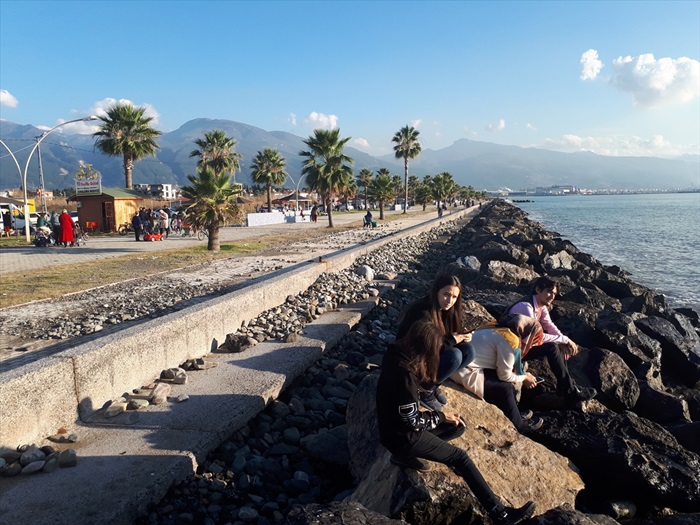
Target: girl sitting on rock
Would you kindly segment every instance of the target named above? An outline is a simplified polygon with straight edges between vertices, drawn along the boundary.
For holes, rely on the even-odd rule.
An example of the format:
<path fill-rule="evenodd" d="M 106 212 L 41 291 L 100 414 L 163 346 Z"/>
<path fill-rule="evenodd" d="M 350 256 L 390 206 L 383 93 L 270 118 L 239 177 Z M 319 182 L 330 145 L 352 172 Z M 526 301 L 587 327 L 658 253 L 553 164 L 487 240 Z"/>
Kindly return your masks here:
<path fill-rule="evenodd" d="M 465 430 L 465 422 L 455 413 L 440 411 L 419 411 L 419 384 L 429 382 L 435 382 L 440 352 L 443 346 L 444 335 L 432 322 L 420 321 L 411 326 L 406 336 L 390 346 L 384 357 L 377 389 L 377 412 L 380 441 L 392 454 L 390 460 L 392 464 L 425 472 L 431 469 L 420 458 L 443 463 L 464 479 L 480 503 L 489 514 L 493 523 L 498 525 L 515 524 L 531 516 L 535 509 L 535 503 L 529 502 L 517 509 L 505 506 L 498 499 L 465 451 L 447 442 L 462 435 Z"/>
<path fill-rule="evenodd" d="M 463 332 L 462 315 L 462 294 L 461 283 L 456 276 L 448 274 L 437 274 L 427 295 L 411 303 L 402 313 L 400 318 L 397 339 L 405 337 L 409 330 L 416 322 L 427 321 L 432 322 L 444 336 L 439 358 L 439 364 L 434 382 L 423 384 L 420 396 L 420 401 L 422 405 L 438 412 L 447 401 L 439 386 L 453 374 L 467 366 L 474 359 L 474 350 L 470 344 L 471 334 Z"/>

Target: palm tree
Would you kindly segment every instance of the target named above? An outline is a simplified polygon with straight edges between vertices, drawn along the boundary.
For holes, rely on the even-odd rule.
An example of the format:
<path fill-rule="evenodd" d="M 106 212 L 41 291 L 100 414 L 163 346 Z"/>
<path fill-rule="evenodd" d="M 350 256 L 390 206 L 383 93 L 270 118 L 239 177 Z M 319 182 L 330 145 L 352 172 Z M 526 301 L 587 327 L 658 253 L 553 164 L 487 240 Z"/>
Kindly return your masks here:
<path fill-rule="evenodd" d="M 369 184 L 373 177 L 373 173 L 371 169 L 367 168 L 363 168 L 357 177 L 357 186 L 364 189 L 364 203 L 365 209 L 368 209 L 368 188 Z"/>
<path fill-rule="evenodd" d="M 408 193 L 410 201 L 408 202 L 415 200 L 415 194 L 416 190 L 420 183 L 420 179 L 416 176 L 412 175 L 408 177 Z"/>
<path fill-rule="evenodd" d="M 399 196 L 403 193 L 403 187 L 401 179 L 401 177 L 397 175 L 396 175 L 392 177 L 392 183 L 394 187 L 394 191 L 395 195 L 394 204 L 398 204 L 398 200 Z"/>
<path fill-rule="evenodd" d="M 419 131 L 414 128 L 407 125 L 400 129 L 392 138 L 392 142 L 397 143 L 394 147 L 395 154 L 395 158 L 403 158 L 405 174 L 404 178 L 405 194 L 404 210 L 403 213 L 407 213 L 408 197 L 408 160 L 416 158 L 421 154 L 421 145 L 418 139 Z"/>
<path fill-rule="evenodd" d="M 370 191 L 374 200 L 379 201 L 380 216 L 380 220 L 384 220 L 384 203 L 387 201 L 395 197 L 394 184 L 388 170 L 384 169 L 380 169 L 377 174 L 377 175 L 370 183 Z"/>
<path fill-rule="evenodd" d="M 416 204 L 422 205 L 423 212 L 426 208 L 428 203 L 433 201 L 433 197 L 432 190 L 431 186 L 425 183 L 419 183 L 415 191 L 414 197 Z"/>
<path fill-rule="evenodd" d="M 449 172 L 442 172 L 433 178 L 433 195 L 437 202 L 439 208 L 440 206 L 440 202 L 445 200 L 457 190 L 457 186 Z"/>
<path fill-rule="evenodd" d="M 116 103 L 108 108 L 105 115 L 101 117 L 100 130 L 92 135 L 97 138 L 95 145 L 100 151 L 110 156 L 122 156 L 125 179 L 125 186 L 128 190 L 133 187 L 132 175 L 135 161 L 145 157 L 154 155 L 158 146 L 155 139 L 163 133 L 151 127 L 152 117 L 145 117 L 146 107 L 135 107 L 131 104 Z"/>
<path fill-rule="evenodd" d="M 308 151 L 301 151 L 299 155 L 307 159 L 303 162 L 302 175 L 307 175 L 306 182 L 311 189 L 320 193 L 328 214 L 329 227 L 333 228 L 332 209 L 332 200 L 334 196 L 348 186 L 350 181 L 354 177 L 350 165 L 354 163 L 353 159 L 343 153 L 343 149 L 351 137 L 339 139 L 339 129 L 327 130 L 316 129 L 314 135 L 303 141 L 308 147 Z"/>
<path fill-rule="evenodd" d="M 206 228 L 208 232 L 208 251 L 219 252 L 220 248 L 219 239 L 219 230 L 220 226 L 237 218 L 241 212 L 236 203 L 236 198 L 242 187 L 231 182 L 230 176 L 226 173 L 217 174 L 211 167 L 203 165 L 198 168 L 196 176 L 188 175 L 187 177 L 191 184 L 182 187 L 182 195 L 192 200 L 192 204 L 187 209 L 187 215 L 195 229 Z"/>
<path fill-rule="evenodd" d="M 285 170 L 286 164 L 285 160 L 278 151 L 272 148 L 266 148 L 262 151 L 258 151 L 252 163 L 252 176 L 253 182 L 266 185 L 267 191 L 267 195 L 268 211 L 272 211 L 271 195 L 273 186 L 283 184 L 288 173 Z"/>
<path fill-rule="evenodd" d="M 194 142 L 199 148 L 192 151 L 189 156 L 192 157 L 199 157 L 198 167 L 205 165 L 210 167 L 214 170 L 215 174 L 219 175 L 225 172 L 230 172 L 235 183 L 235 171 L 240 169 L 241 154 L 234 150 L 237 143 L 232 137 L 228 137 L 224 131 L 216 129 L 208 132 L 204 132 L 204 139 L 195 139 Z"/>

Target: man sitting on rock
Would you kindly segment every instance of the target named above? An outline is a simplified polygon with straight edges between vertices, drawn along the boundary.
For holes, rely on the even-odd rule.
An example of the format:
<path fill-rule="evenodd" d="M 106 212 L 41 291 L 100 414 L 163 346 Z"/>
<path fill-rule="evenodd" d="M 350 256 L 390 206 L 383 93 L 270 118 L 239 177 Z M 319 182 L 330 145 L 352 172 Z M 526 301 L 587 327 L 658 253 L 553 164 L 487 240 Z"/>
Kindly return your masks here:
<path fill-rule="evenodd" d="M 542 427 L 543 422 L 542 418 L 532 418 L 532 411 L 521 413 L 517 405 L 515 385 L 520 383 L 526 388 L 534 388 L 537 384 L 537 378 L 530 373 L 523 373 L 521 361 L 521 353 L 527 353 L 532 343 L 542 336 L 542 329 L 536 319 L 522 315 L 507 315 L 502 320 L 503 326 L 487 325 L 472 332 L 471 344 L 474 351 L 474 358 L 471 363 L 451 376 L 451 379 L 461 385 L 481 399 L 498 407 L 511 421 L 519 432 L 527 434 Z"/>
<path fill-rule="evenodd" d="M 539 321 L 544 331 L 543 344 L 533 347 L 526 353 L 522 354 L 523 361 L 546 358 L 551 370 L 557 380 L 557 394 L 564 397 L 566 401 L 573 402 L 589 400 L 596 396 L 597 392 L 594 388 L 582 387 L 577 386 L 569 373 L 566 361 L 578 353 L 578 346 L 560 331 L 550 318 L 549 309 L 558 292 L 558 284 L 552 279 L 543 275 L 534 282 L 532 295 L 525 297 L 507 309 L 506 314 L 519 314 L 534 318 Z"/>

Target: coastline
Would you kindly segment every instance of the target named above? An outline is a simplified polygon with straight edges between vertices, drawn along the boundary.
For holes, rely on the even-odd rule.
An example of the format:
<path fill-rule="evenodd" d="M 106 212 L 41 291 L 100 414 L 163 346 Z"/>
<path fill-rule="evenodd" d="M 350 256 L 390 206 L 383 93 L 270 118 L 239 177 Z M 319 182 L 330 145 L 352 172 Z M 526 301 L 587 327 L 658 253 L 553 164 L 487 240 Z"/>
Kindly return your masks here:
<path fill-rule="evenodd" d="M 498 413 L 490 417 L 485 403 L 463 396 L 471 411 L 464 446 L 477 449 L 486 435 L 503 436 L 495 450 L 490 447 L 479 461 L 487 461 L 489 476 L 502 471 L 506 475 L 498 489 L 513 485 L 513 479 L 541 479 L 540 488 L 559 482 L 525 456 L 511 457 L 526 446 L 545 446 L 581 469 L 589 505 L 623 497 L 637 504 L 640 516 L 652 518 L 655 507 L 700 512 L 700 470 L 696 453 L 688 452 L 694 443 L 681 444 L 684 417 L 700 420 L 700 396 L 680 387 L 691 380 L 673 378 L 698 368 L 693 361 L 678 365 L 682 352 L 670 350 L 673 342 L 664 342 L 665 361 L 662 366 L 660 343 L 649 344 L 656 327 L 647 320 L 681 319 L 649 290 L 630 282 L 622 269 L 602 268 L 594 258 L 523 217 L 517 207 L 488 210 L 455 233 L 443 227 L 392 245 L 357 261 L 383 273 L 393 264 L 402 273 L 400 285 L 333 349 L 298 378 L 280 396 L 197 465 L 195 471 L 158 501 L 136 523 L 172 523 L 187 515 L 197 523 L 212 515 L 231 522 L 254 515 L 268 520 L 286 515 L 291 509 L 317 502 L 324 505 L 340 492 L 353 490 L 345 446 L 338 431 L 353 425 L 346 417 L 346 404 L 338 399 L 340 382 L 350 395 L 378 364 L 396 329 L 400 310 L 424 291 L 438 270 L 452 270 L 462 278 L 470 323 L 488 322 L 516 297 L 524 294 L 534 269 L 557 273 L 564 292 L 557 306 L 557 324 L 587 349 L 569 364 L 578 383 L 598 387 L 602 397 L 585 406 L 548 408 L 529 400 L 547 422 L 539 435 L 529 438 L 518 435 Z M 420 483 L 420 475 L 396 478 L 396 468 L 386 465 L 393 478 L 380 481 L 402 480 L 394 489 L 413 494 L 426 491 L 407 491 L 404 482 Z M 584 511 L 557 507 L 563 523 L 584 520 Z M 437 472 L 437 485 L 464 486 L 448 472 Z M 311 442 L 334 437 L 332 449 L 314 453 Z M 475 257 L 480 269 L 453 264 L 457 258 Z M 649 456 L 665 467 L 659 471 L 644 469 Z M 427 504 L 439 504 L 445 490 L 431 494 Z M 459 502 L 480 519 L 471 499 Z M 551 508 L 537 495 L 540 513 Z M 695 486 L 682 476 L 682 472 L 691 473 Z M 430 518 L 429 525 L 448 523 Z M 643 325 L 652 335 L 640 336 Z M 631 440 L 620 440 L 618 436 L 632 436 Z M 364 434 L 375 435 L 370 428 Z"/>
<path fill-rule="evenodd" d="M 559 199 L 536 197 L 525 203 L 514 204 L 546 228 L 567 238 L 580 249 L 591 254 L 604 264 L 622 266 L 638 283 L 665 295 L 670 304 L 676 307 L 688 307 L 700 312 L 700 290 L 695 283 L 700 282 L 700 268 L 696 263 L 700 258 L 700 247 L 694 227 L 695 217 L 700 215 L 700 196 L 684 194 L 645 194 L 641 195 L 591 196 L 569 196 Z"/>

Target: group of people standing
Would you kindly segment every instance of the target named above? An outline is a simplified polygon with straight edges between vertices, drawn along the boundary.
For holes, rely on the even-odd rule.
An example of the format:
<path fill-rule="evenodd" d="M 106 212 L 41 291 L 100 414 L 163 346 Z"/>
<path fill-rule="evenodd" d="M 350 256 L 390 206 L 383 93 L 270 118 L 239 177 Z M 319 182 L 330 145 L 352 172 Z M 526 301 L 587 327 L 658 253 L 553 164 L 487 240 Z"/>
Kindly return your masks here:
<path fill-rule="evenodd" d="M 172 215 L 171 210 L 167 207 L 157 210 L 153 210 L 149 208 L 141 207 L 137 213 L 132 217 L 131 224 L 134 231 L 136 241 L 140 241 L 143 235 L 148 234 L 158 233 L 165 238 L 167 238 L 171 227 Z"/>
<path fill-rule="evenodd" d="M 424 471 L 430 470 L 424 459 L 444 463 L 463 478 L 495 524 L 515 524 L 531 516 L 536 508 L 532 501 L 519 508 L 508 507 L 498 499 L 465 451 L 448 442 L 464 434 L 466 422 L 456 413 L 443 409 L 449 400 L 439 386 L 450 377 L 478 397 L 501 409 L 519 432 L 527 434 L 541 428 L 543 422 L 529 411 L 524 413 L 517 408 L 515 385 L 520 384 L 525 388 L 535 388 L 540 380 L 523 370 L 523 362 L 534 359 L 546 359 L 557 382 L 557 393 L 569 402 L 589 400 L 597 394 L 596 389 L 577 386 L 569 374 L 566 361 L 578 352 L 577 345 L 557 329 L 549 315 L 549 309 L 558 291 L 557 283 L 545 276 L 535 280 L 532 293 L 509 307 L 497 322 L 469 331 L 463 329 L 461 283 L 455 275 L 441 274 L 435 278 L 427 295 L 411 303 L 401 314 L 396 341 L 389 348 L 384 358 L 377 388 L 377 407 L 380 441 L 391 453 L 391 462 L 397 466 Z"/>
<path fill-rule="evenodd" d="M 39 211 L 36 227 L 47 240 L 52 235 L 56 244 L 64 247 L 75 246 L 76 242 L 75 232 L 76 224 L 66 209 L 63 209 L 60 215 L 54 210 L 50 216 L 46 213 Z"/>

